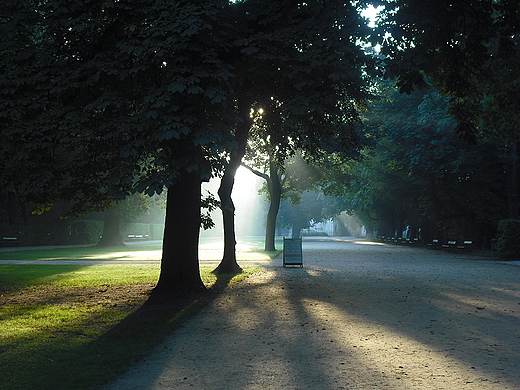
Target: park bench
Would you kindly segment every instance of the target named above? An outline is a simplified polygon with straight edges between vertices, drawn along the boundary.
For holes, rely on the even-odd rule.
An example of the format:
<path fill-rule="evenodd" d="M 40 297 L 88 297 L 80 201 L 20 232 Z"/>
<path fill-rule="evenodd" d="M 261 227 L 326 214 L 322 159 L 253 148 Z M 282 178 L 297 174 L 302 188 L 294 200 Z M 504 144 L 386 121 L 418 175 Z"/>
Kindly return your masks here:
<path fill-rule="evenodd" d="M 451 250 L 456 248 L 456 241 L 452 240 L 448 241 L 446 242 L 448 243 L 441 245 L 442 249 L 447 250 Z"/>
<path fill-rule="evenodd" d="M 419 244 L 419 239 L 417 238 L 412 239 L 408 238 L 404 239 L 403 240 L 403 244 L 411 246 L 418 246 Z"/>
<path fill-rule="evenodd" d="M 149 239 L 149 236 L 147 235 L 133 234 L 129 234 L 128 233 L 127 238 L 129 241 L 140 240 L 145 240 Z"/>
<path fill-rule="evenodd" d="M 10 236 L 4 236 L 6 237 L 2 237 L 2 239 L 0 242 L 0 246 L 4 247 L 8 247 L 17 246 L 19 243 L 18 237 Z"/>
<path fill-rule="evenodd" d="M 427 243 L 427 249 L 438 249 L 439 247 L 439 240 L 437 239 L 433 239 L 431 243 Z"/>
<path fill-rule="evenodd" d="M 473 241 L 471 240 L 464 240 L 463 243 L 456 246 L 456 249 L 462 251 L 470 251 L 472 248 Z"/>

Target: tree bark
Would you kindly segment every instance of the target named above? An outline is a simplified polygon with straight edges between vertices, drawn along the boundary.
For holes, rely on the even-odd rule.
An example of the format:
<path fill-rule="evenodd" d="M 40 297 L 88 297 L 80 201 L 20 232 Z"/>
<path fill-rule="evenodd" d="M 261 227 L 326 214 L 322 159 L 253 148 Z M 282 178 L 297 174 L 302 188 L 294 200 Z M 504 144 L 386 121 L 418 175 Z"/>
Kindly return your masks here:
<path fill-rule="evenodd" d="M 228 274 L 239 273 L 242 269 L 238 264 L 236 258 L 236 243 L 235 220 L 235 207 L 231 195 L 234 184 L 234 180 L 236 169 L 233 169 L 228 165 L 222 178 L 218 193 L 221 203 L 221 208 L 223 219 L 224 249 L 222 261 L 214 271 L 216 274 Z"/>
<path fill-rule="evenodd" d="M 117 206 L 114 206 L 105 212 L 104 217 L 104 225 L 103 230 L 102 237 L 98 245 L 103 247 L 118 246 L 125 246 L 123 238 L 120 232 L 120 219 L 117 213 Z"/>
<path fill-rule="evenodd" d="M 270 175 L 267 180 L 270 197 L 270 203 L 266 222 L 265 251 L 276 251 L 275 242 L 276 222 L 281 200 L 282 190 L 278 172 L 274 163 L 270 161 Z"/>
<path fill-rule="evenodd" d="M 159 280 L 153 293 L 176 295 L 182 295 L 192 292 L 205 291 L 205 286 L 200 276 L 198 251 L 201 217 L 200 213 L 201 201 L 201 188 L 202 182 L 199 172 L 188 173 L 184 171 L 178 181 L 168 189 L 161 269 Z"/>
<path fill-rule="evenodd" d="M 243 97 L 238 100 L 239 112 L 242 122 L 237 125 L 235 139 L 237 142 L 237 150 L 230 156 L 230 160 L 225 169 L 218 192 L 219 197 L 221 204 L 221 208 L 223 219 L 224 241 L 224 251 L 222 260 L 218 267 L 214 270 L 214 273 L 221 274 L 229 274 L 240 273 L 242 270 L 238 264 L 236 258 L 236 243 L 235 220 L 235 207 L 231 196 L 234 184 L 235 176 L 236 172 L 240 165 L 245 154 L 248 136 L 252 123 L 250 111 L 252 102 L 248 99 Z"/>

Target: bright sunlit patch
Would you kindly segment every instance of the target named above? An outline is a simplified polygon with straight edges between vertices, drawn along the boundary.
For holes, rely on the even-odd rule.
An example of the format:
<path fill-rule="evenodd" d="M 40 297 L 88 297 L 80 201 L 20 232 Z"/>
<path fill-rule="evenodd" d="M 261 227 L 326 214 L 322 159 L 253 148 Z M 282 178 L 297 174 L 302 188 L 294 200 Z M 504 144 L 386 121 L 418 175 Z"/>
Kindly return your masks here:
<path fill-rule="evenodd" d="M 84 257 L 84 259 L 101 260 L 133 260 L 131 261 L 140 260 L 160 260 L 162 251 L 160 250 L 155 250 L 153 251 L 139 251 L 129 252 L 125 251 L 117 252 L 113 252 L 97 255 L 92 255 Z"/>
<path fill-rule="evenodd" d="M 220 243 L 210 244 L 199 244 L 199 254 L 205 252 L 209 252 L 207 253 L 214 252 L 220 252 L 222 251 L 224 247 L 223 242 L 218 242 Z"/>
<path fill-rule="evenodd" d="M 261 206 L 264 202 L 262 196 L 257 193 L 262 184 L 262 179 L 257 176 L 244 167 L 240 167 L 236 172 L 235 183 L 232 194 L 232 198 L 235 205 L 235 228 L 236 236 L 240 237 L 256 235 L 263 235 L 265 223 L 265 214 Z"/>
<path fill-rule="evenodd" d="M 352 243 L 363 245 L 370 245 L 383 246 L 387 245 L 384 243 L 382 243 L 370 241 L 354 240 L 353 239 Z"/>
<path fill-rule="evenodd" d="M 244 252 L 238 251 L 237 254 L 237 260 L 240 261 L 269 261 L 270 257 L 267 255 L 263 253 L 255 252 Z"/>
<path fill-rule="evenodd" d="M 222 255 L 222 250 L 214 249 L 199 249 L 199 260 L 202 261 L 216 261 L 221 260 L 223 253 Z"/>
<path fill-rule="evenodd" d="M 236 255 L 238 261 L 269 261 L 270 257 L 266 254 L 259 252 L 255 252 L 243 251 L 237 250 Z M 222 249 L 200 249 L 199 252 L 199 261 L 219 261 L 222 259 L 223 253 Z"/>
<path fill-rule="evenodd" d="M 368 7 L 364 9 L 361 13 L 361 17 L 362 16 L 370 21 L 369 22 L 368 26 L 372 28 L 378 27 L 377 26 L 377 21 L 378 15 L 384 8 L 384 6 L 380 6 L 376 8 L 372 5 L 369 5 Z"/>
<path fill-rule="evenodd" d="M 262 179 L 257 176 L 244 167 L 239 167 L 236 173 L 232 194 L 232 199 L 235 206 L 235 233 L 237 238 L 256 236 L 263 236 L 265 233 L 265 221 L 266 209 L 263 197 L 258 192 L 262 184 Z M 215 240 L 213 244 L 222 246 L 223 236 L 222 214 L 220 208 L 211 212 L 211 217 L 216 226 L 209 230 L 201 231 L 202 248 L 207 249 L 212 243 L 205 240 Z M 208 191 L 218 198 L 217 194 L 221 179 L 215 178 L 208 183 L 203 183 L 203 188 L 204 192 Z"/>
<path fill-rule="evenodd" d="M 349 361 L 355 361 L 357 366 L 362 365 L 371 370 L 373 378 L 389 384 L 393 388 L 421 388 L 418 378 L 407 375 L 407 371 L 423 373 L 423 381 L 430 389 L 431 379 L 435 379 L 436 388 L 460 388 L 470 383 L 481 383 L 484 376 L 486 381 L 491 380 L 489 372 L 484 372 L 469 366 L 468 362 L 462 361 L 436 345 L 426 343 L 378 323 L 369 321 L 365 317 L 354 315 L 327 302 L 309 299 L 305 299 L 301 302 L 307 309 L 307 313 L 314 318 L 316 324 L 324 324 L 327 331 L 327 336 L 334 344 L 337 350 L 347 351 Z"/>

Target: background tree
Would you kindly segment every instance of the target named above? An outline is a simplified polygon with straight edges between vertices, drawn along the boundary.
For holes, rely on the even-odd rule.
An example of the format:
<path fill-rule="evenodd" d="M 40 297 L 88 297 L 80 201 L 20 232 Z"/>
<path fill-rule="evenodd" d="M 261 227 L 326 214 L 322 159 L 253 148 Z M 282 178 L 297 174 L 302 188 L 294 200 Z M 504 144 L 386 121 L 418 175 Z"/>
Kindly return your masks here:
<path fill-rule="evenodd" d="M 293 203 L 298 203 L 303 192 L 312 188 L 315 188 L 321 175 L 320 171 L 314 166 L 307 163 L 298 152 L 283 162 L 283 166 L 278 165 L 270 151 L 273 147 L 258 137 L 253 139 L 249 146 L 249 152 L 246 156 L 251 165 L 243 163 L 242 165 L 258 176 L 265 180 L 263 189 L 269 202 L 269 207 L 266 218 L 265 251 L 272 251 L 276 250 L 275 243 L 275 237 L 277 222 L 277 218 L 282 199 L 290 198 Z"/>
<path fill-rule="evenodd" d="M 402 0 L 388 3 L 385 10 L 387 18 L 380 28 L 391 35 L 384 35 L 383 49 L 386 77 L 396 77 L 401 91 L 409 93 L 415 88 L 421 88 L 427 85 L 425 78 L 429 79 L 435 88 L 450 97 L 449 110 L 457 122 L 456 131 L 462 138 L 473 142 L 481 137 L 501 139 L 508 150 L 509 158 L 505 165 L 507 176 L 510 218 L 518 218 L 518 182 L 517 175 L 518 155 L 517 144 L 520 140 L 518 130 L 520 101 L 513 92 L 520 79 L 518 68 L 520 40 L 518 29 L 520 21 L 520 3 L 508 0 L 490 0 L 424 1 Z"/>
<path fill-rule="evenodd" d="M 305 191 L 295 198 L 288 197 L 281 203 L 280 214 L 278 220 L 278 226 L 287 227 L 291 228 L 292 238 L 297 238 L 301 236 L 302 230 L 314 226 L 315 223 L 324 221 L 340 214 L 343 210 L 337 207 L 341 203 L 335 203 L 334 198 L 324 195 L 323 192 Z"/>
<path fill-rule="evenodd" d="M 365 96 L 361 68 L 369 61 L 357 44 L 358 38 L 367 34 L 365 27 L 354 5 L 338 1 L 316 2 L 250 0 L 236 3 L 238 38 L 235 42 L 233 65 L 239 76 L 236 80 L 237 106 L 241 121 L 234 131 L 237 147 L 231 154 L 224 173 L 219 191 L 224 223 L 224 257 L 216 272 L 235 272 L 239 269 L 235 254 L 234 209 L 231 197 L 235 173 L 242 160 L 253 123 L 251 113 L 263 110 L 263 121 L 269 124 L 263 127 L 269 132 L 264 136 L 275 147 L 273 157 L 280 164 L 296 150 L 305 150 L 310 154 L 317 153 L 326 141 L 338 143 L 337 147 L 348 149 L 355 147 L 358 141 L 354 126 L 357 121 L 356 104 L 363 102 Z"/>
<path fill-rule="evenodd" d="M 473 239 L 476 244 L 488 244 L 496 229 L 497 222 L 506 212 L 505 184 L 503 166 L 505 151 L 500 142 L 482 140 L 476 145 L 470 145 L 453 134 L 454 120 L 447 113 L 449 100 L 431 90 L 404 95 L 393 92 L 387 98 L 374 103 L 372 110 L 367 113 L 366 124 L 367 130 L 376 140 L 374 146 L 366 151 L 365 158 L 358 164 L 350 163 L 349 168 L 350 180 L 345 199 L 347 203 L 346 209 L 357 214 L 367 226 L 377 228 L 380 235 L 401 237 L 403 231 L 409 229 L 410 238 L 433 239 Z"/>
<path fill-rule="evenodd" d="M 103 213 L 104 224 L 102 236 L 98 246 L 125 246 L 124 239 L 121 233 L 121 221 L 130 222 L 135 221 L 148 211 L 152 204 L 151 198 L 141 194 L 135 194 L 122 201 L 111 205 L 110 208 Z"/>

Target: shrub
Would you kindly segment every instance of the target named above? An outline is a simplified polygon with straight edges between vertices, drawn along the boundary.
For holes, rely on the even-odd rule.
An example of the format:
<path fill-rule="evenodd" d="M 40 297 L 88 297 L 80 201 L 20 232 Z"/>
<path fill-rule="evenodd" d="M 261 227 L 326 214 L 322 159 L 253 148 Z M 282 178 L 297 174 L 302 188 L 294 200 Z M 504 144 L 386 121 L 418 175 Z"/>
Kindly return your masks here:
<path fill-rule="evenodd" d="M 69 244 L 93 244 L 98 243 L 103 231 L 104 222 L 95 220 L 73 220 L 70 222 L 69 239 Z"/>
<path fill-rule="evenodd" d="M 503 259 L 509 259 L 520 258 L 520 220 L 514 219 L 507 219 L 499 221 L 498 228 L 499 238 L 498 236 L 497 246 L 499 257 Z"/>

